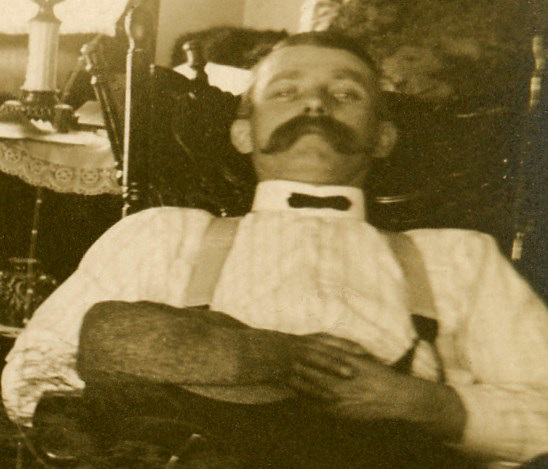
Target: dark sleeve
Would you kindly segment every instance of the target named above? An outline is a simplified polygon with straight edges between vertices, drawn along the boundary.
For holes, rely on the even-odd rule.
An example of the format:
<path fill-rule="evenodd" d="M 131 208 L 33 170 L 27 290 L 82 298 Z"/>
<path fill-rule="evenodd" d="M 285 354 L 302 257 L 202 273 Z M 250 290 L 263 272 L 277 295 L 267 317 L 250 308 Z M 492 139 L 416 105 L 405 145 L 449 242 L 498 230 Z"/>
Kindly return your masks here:
<path fill-rule="evenodd" d="M 283 362 L 276 351 L 285 349 L 279 345 L 285 339 L 283 334 L 250 328 L 224 314 L 199 308 L 175 308 L 167 305 L 147 302 L 134 303 L 114 301 L 96 303 L 84 317 L 77 356 L 77 370 L 81 378 L 87 382 L 117 375 L 133 376 L 161 383 L 188 384 L 211 384 L 222 385 L 270 382 L 278 375 Z"/>

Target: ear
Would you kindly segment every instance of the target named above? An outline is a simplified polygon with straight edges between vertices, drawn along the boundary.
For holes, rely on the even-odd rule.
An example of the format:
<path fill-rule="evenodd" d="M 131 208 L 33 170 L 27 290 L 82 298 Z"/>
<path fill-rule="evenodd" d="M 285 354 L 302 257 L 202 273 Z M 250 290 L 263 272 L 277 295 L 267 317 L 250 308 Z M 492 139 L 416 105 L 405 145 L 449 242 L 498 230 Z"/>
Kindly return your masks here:
<path fill-rule="evenodd" d="M 379 137 L 377 146 L 372 157 L 379 158 L 389 157 L 397 141 L 398 136 L 398 132 L 396 126 L 390 121 L 381 121 L 379 124 Z"/>
<path fill-rule="evenodd" d="M 231 141 L 233 145 L 240 153 L 244 154 L 248 154 L 252 153 L 253 149 L 253 142 L 251 136 L 251 128 L 249 120 L 245 119 L 237 119 L 232 123 L 231 130 Z"/>

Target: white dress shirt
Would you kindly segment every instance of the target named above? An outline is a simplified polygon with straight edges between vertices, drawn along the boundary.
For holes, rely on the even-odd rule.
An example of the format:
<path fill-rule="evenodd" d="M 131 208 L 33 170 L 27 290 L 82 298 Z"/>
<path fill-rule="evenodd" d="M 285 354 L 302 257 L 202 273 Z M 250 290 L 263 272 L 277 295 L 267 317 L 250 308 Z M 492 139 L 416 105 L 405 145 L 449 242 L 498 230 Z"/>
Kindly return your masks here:
<path fill-rule="evenodd" d="M 259 183 L 252 211 L 241 219 L 211 302 L 212 309 L 226 312 L 254 327 L 270 328 L 295 333 L 328 332 L 361 342 L 387 363 L 399 358 L 415 337 L 406 309 L 405 278 L 382 233 L 366 223 L 363 196 L 359 189 L 317 186 L 279 181 Z M 467 411 L 467 419 L 461 447 L 494 458 L 523 461 L 548 450 L 548 318 L 544 304 L 500 253 L 493 239 L 482 233 L 452 229 L 423 229 L 408 232 L 421 252 L 434 296 L 439 323 L 438 346 L 448 383 L 457 391 Z M 2 378 L 3 400 L 11 418 L 27 425 L 43 391 L 83 389 L 84 384 L 75 372 L 76 354 L 82 317 L 94 303 L 107 300 L 161 302 L 177 307 L 189 306 L 186 289 L 199 253 L 202 238 L 213 216 L 201 210 L 178 208 L 153 208 L 125 218 L 103 235 L 86 254 L 77 271 L 39 308 L 10 353 Z M 295 191 L 322 196 L 343 195 L 351 201 L 350 210 L 290 208 L 286 198 Z"/>

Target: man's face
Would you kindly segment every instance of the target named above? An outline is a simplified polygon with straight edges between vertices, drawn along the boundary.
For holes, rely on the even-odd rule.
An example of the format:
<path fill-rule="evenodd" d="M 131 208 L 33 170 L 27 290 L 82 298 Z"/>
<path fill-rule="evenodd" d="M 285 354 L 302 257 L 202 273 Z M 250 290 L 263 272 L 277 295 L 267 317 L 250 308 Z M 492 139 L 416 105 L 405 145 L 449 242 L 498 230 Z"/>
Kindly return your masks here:
<path fill-rule="evenodd" d="M 379 127 L 375 112 L 377 92 L 375 75 L 359 58 L 344 50 L 305 45 L 286 47 L 275 51 L 258 66 L 251 95 L 252 109 L 248 123 L 253 153 L 253 161 L 259 181 L 274 179 L 281 179 L 319 184 L 344 185 L 362 187 L 368 168 L 369 159 L 375 155 L 379 137 Z"/>

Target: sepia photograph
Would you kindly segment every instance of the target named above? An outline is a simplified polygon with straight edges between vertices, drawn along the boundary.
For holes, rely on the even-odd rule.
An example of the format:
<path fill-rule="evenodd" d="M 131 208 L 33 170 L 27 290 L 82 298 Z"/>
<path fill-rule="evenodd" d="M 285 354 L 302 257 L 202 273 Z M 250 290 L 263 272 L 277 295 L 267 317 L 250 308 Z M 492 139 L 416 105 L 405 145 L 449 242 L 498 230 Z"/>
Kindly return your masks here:
<path fill-rule="evenodd" d="M 0 469 L 548 469 L 548 316 L 546 118 L 546 7 L 541 0 L 0 0 Z"/>

